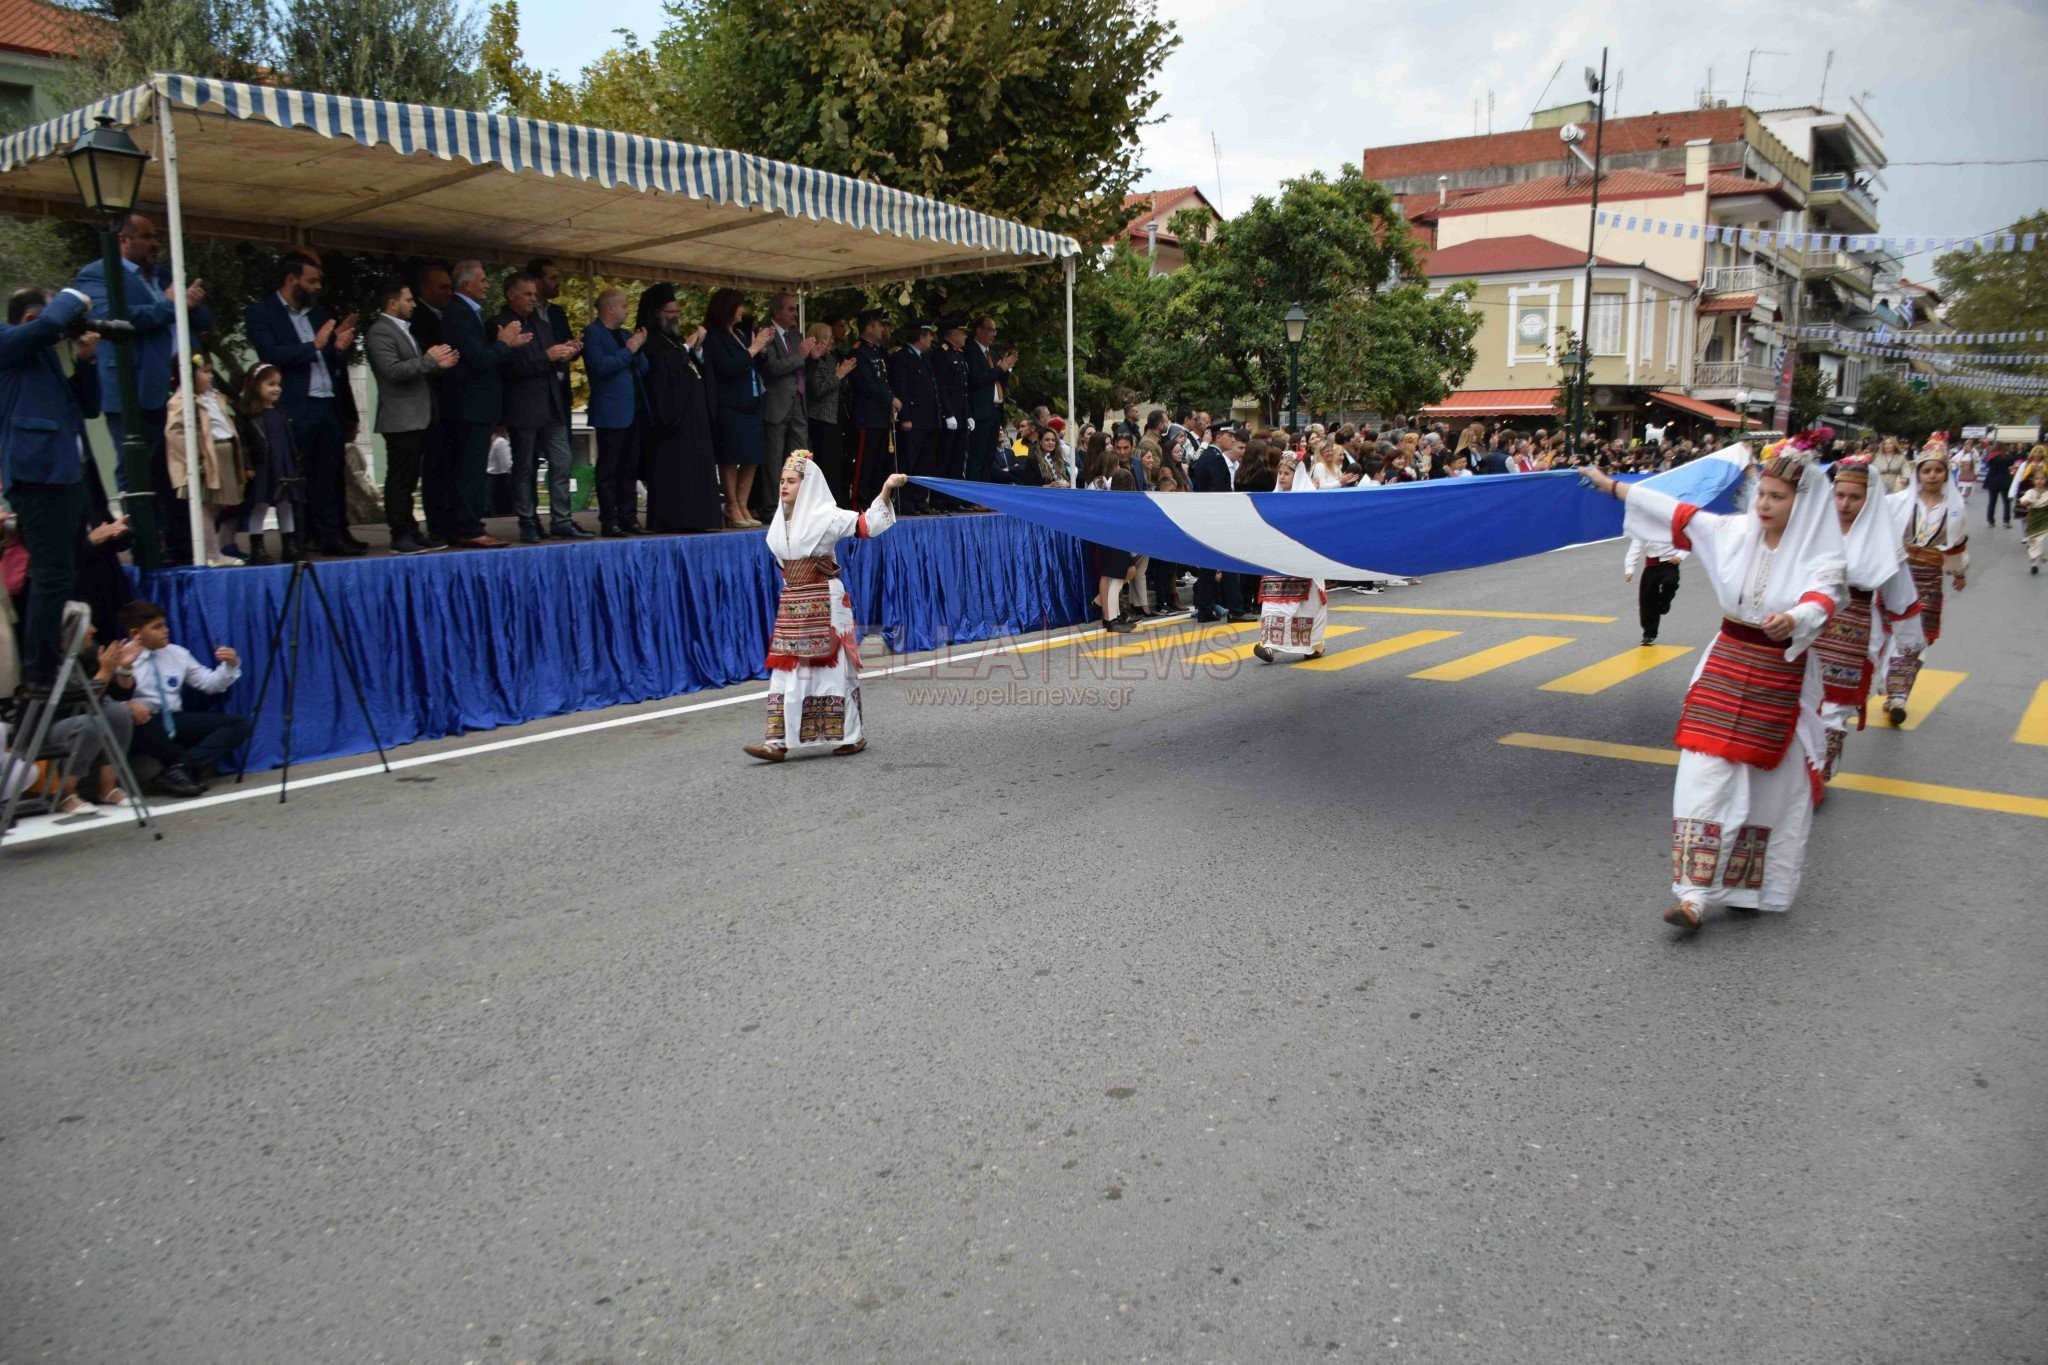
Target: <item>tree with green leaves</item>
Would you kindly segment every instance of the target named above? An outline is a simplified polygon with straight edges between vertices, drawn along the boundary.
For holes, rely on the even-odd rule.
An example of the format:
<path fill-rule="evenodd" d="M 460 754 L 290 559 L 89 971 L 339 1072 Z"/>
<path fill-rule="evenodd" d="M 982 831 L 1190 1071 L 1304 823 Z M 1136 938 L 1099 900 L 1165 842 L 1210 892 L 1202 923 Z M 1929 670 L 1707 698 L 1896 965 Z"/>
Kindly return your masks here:
<path fill-rule="evenodd" d="M 1793 432 L 1805 430 L 1816 424 L 1824 414 L 1834 391 L 1832 383 L 1817 365 L 1795 367 L 1793 378 L 1790 409 L 1790 425 Z"/>
<path fill-rule="evenodd" d="M 1337 412 L 1362 407 L 1388 414 L 1412 412 L 1446 397 L 1464 378 L 1477 357 L 1473 343 L 1481 318 L 1467 303 L 1477 292 L 1476 283 L 1464 280 L 1432 298 L 1421 282 L 1407 282 L 1374 296 L 1359 293 L 1341 294 L 1332 300 L 1327 316 L 1311 325 L 1303 349 L 1304 368 L 1319 411 Z"/>
<path fill-rule="evenodd" d="M 271 10 L 271 48 L 276 71 L 292 86 L 361 97 L 466 108 L 479 104 L 486 89 L 476 74 L 481 35 L 477 15 L 463 0 L 282 0 Z"/>
<path fill-rule="evenodd" d="M 1964 426 L 1995 420 L 1999 410 L 1994 395 L 1941 385 L 1917 386 L 1892 374 L 1880 373 L 1865 378 L 1858 391 L 1856 418 L 1878 435 L 1897 436 L 1918 443 L 1937 431 L 1946 431 L 1956 439 Z"/>
<path fill-rule="evenodd" d="M 519 40 L 519 11 L 517 0 L 498 0 L 490 6 L 481 49 L 482 75 L 489 102 L 507 112 L 523 116 L 671 138 L 682 135 L 661 95 L 664 80 L 654 65 L 654 54 L 626 30 L 617 31 L 620 43 L 586 66 L 573 83 L 527 65 Z"/>
<path fill-rule="evenodd" d="M 1961 332 L 1997 332 L 2048 330 L 2048 251 L 1985 252 L 1959 251 L 1939 256 L 1934 263 L 1945 306 L 1944 320 Z M 2038 416 L 2046 405 L 2041 394 L 1981 394 L 1980 408 L 2013 420 Z M 2017 236 L 2030 233 L 2048 236 L 2048 208 L 2018 220 L 2005 230 Z M 2048 366 L 2000 366 L 2000 374 L 2048 379 Z M 2017 348 L 2022 355 L 2040 352 L 2041 345 L 2030 340 Z"/>

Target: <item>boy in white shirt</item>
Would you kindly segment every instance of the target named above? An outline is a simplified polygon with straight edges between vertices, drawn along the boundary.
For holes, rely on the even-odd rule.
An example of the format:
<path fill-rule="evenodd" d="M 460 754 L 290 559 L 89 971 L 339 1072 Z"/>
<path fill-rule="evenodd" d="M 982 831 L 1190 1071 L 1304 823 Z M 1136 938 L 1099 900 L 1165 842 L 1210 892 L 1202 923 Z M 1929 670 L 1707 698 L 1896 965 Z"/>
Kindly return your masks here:
<path fill-rule="evenodd" d="M 153 792 L 182 797 L 200 796 L 206 789 L 204 776 L 250 736 L 248 718 L 220 712 L 188 711 L 181 696 L 187 685 L 212 695 L 224 692 L 240 677 L 239 656 L 233 648 L 223 646 L 214 650 L 215 667 L 205 669 L 189 651 L 170 642 L 165 614 L 157 604 L 138 600 L 123 606 L 119 617 L 128 637 L 143 650 L 131 667 L 129 709 L 136 724 L 130 752 L 148 754 L 163 763 L 163 770 L 150 785 Z"/>

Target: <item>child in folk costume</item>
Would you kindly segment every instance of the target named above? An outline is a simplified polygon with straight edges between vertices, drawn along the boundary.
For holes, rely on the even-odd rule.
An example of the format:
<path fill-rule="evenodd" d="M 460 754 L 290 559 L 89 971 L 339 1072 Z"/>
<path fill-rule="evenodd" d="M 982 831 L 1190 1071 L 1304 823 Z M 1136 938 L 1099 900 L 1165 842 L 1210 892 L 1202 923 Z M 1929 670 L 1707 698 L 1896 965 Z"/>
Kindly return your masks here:
<path fill-rule="evenodd" d="M 1962 498 L 1948 478 L 1949 470 L 1945 439 L 1937 434 L 1916 460 L 1913 482 L 1886 499 L 1897 531 L 1903 538 L 1905 558 L 1920 599 L 1922 643 L 1895 636 L 1888 647 L 1885 671 L 1886 712 L 1891 725 L 1901 725 L 1907 717 L 1906 703 L 1923 663 L 1925 649 L 1941 637 L 1945 579 L 1950 579 L 1958 594 L 1966 589 L 1968 521 Z"/>
<path fill-rule="evenodd" d="M 1809 649 L 1844 597 L 1845 550 L 1823 473 L 1795 455 L 1779 454 L 1763 464 L 1750 513 L 1716 516 L 1641 484 L 1624 486 L 1594 467 L 1580 471 L 1587 483 L 1626 501 L 1625 534 L 1690 550 L 1725 613 L 1720 632 L 1705 653 L 1688 689 L 1675 740 L 1681 751 L 1673 803 L 1672 889 L 1677 902 L 1662 915 L 1667 923 L 1694 931 L 1711 905 L 1784 912 L 1797 892 L 1824 753 L 1819 662 Z"/>
<path fill-rule="evenodd" d="M 1846 549 L 1847 598 L 1812 646 L 1820 662 L 1827 745 L 1825 776 L 1832 780 L 1851 723 L 1860 731 L 1879 658 L 1885 653 L 1888 630 L 1908 643 L 1918 644 L 1920 605 L 1917 590 L 1903 562 L 1901 545 L 1883 496 L 1881 478 L 1873 492 L 1873 471 L 1866 457 L 1848 457 L 1834 465 L 1834 502 Z"/>
<path fill-rule="evenodd" d="M 869 538 L 888 530 L 895 522 L 889 496 L 908 481 L 903 474 L 891 474 L 865 514 L 842 509 L 834 502 L 825 476 L 806 450 L 789 455 L 780 480 L 780 500 L 764 541 L 781 566 L 783 584 L 766 662 L 771 670 L 765 742 L 743 746 L 745 753 L 768 762 L 782 762 L 792 750 L 828 748 L 836 757 L 857 754 L 866 747 L 859 698 L 859 633 L 833 552 L 843 537 Z"/>
<path fill-rule="evenodd" d="M 2035 466 L 2029 483 L 2023 485 L 2017 501 L 2023 517 L 2023 532 L 2030 562 L 2030 574 L 2039 575 L 2043 559 L 2048 557 L 2048 464 Z"/>
<path fill-rule="evenodd" d="M 1259 580 L 1260 638 L 1252 653 L 1264 663 L 1276 663 L 1278 650 L 1314 659 L 1322 656 L 1329 609 L 1326 585 L 1319 579 L 1264 574 Z M 1284 458 L 1276 472 L 1276 492 L 1321 492 L 1320 485 L 1305 467 L 1305 458 Z"/>

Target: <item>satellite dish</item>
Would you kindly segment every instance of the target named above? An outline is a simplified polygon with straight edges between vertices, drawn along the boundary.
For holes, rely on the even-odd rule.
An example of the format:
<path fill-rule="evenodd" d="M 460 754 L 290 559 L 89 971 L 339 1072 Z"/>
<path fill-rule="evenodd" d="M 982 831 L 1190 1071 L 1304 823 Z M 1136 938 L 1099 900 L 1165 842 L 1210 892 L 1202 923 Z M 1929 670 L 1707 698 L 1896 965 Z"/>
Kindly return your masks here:
<path fill-rule="evenodd" d="M 1560 127 L 1558 134 L 1562 143 L 1568 146 L 1576 145 L 1584 140 L 1585 132 L 1579 125 L 1573 122 L 1567 122 Z"/>

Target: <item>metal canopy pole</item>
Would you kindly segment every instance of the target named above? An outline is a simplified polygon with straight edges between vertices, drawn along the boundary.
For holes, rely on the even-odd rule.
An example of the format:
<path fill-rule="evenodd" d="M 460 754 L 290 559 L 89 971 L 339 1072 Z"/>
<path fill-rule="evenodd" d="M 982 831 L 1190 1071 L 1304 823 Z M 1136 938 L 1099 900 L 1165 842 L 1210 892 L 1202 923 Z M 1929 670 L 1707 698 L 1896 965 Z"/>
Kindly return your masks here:
<path fill-rule="evenodd" d="M 177 156 L 172 106 L 167 94 L 157 91 L 155 115 L 164 170 L 167 218 L 173 279 L 178 393 L 182 416 L 187 502 L 193 565 L 206 565 L 204 526 L 204 472 L 200 464 L 198 449 L 198 424 L 192 355 L 192 342 Z"/>
<path fill-rule="evenodd" d="M 1076 258 L 1070 254 L 1064 260 L 1065 308 L 1066 418 L 1071 433 L 1070 444 L 1078 456 L 1080 426 L 1076 412 L 1076 388 L 1074 358 L 1074 292 L 1076 276 Z"/>

